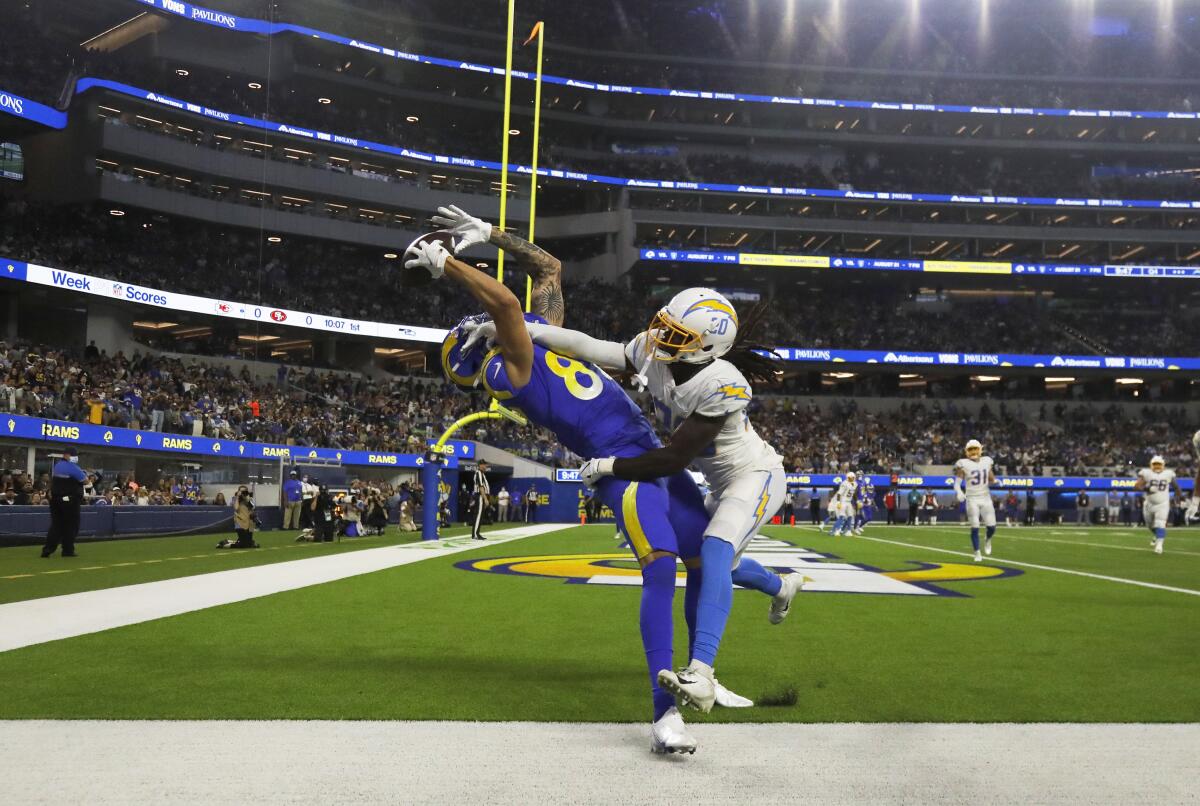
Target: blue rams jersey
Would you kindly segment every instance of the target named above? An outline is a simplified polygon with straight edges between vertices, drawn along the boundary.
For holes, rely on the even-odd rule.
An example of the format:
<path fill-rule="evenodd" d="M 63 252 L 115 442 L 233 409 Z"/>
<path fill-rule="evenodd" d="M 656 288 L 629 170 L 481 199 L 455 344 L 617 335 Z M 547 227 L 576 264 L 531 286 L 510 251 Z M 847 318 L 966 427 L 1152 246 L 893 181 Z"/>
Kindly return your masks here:
<path fill-rule="evenodd" d="M 532 372 L 528 384 L 518 391 L 513 389 L 508 377 L 505 362 L 499 350 L 492 351 L 483 362 L 481 381 L 486 391 L 506 406 L 519 409 L 533 423 L 552 431 L 566 448 L 585 458 L 637 455 L 662 446 L 652 427 L 640 410 L 614 380 L 594 365 L 561 356 L 535 344 Z"/>

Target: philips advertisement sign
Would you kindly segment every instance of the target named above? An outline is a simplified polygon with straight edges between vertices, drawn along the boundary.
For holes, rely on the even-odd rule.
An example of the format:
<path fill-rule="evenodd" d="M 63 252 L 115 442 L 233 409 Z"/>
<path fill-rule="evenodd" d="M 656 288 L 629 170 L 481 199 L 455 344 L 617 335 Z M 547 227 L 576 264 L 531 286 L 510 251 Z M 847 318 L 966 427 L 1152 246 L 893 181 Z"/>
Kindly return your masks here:
<path fill-rule="evenodd" d="M 0 416 L 0 437 L 73 444 L 77 445 L 150 451 L 241 460 L 295 461 L 309 459 L 336 460 L 348 465 L 379 466 L 401 468 L 418 468 L 424 466 L 425 458 L 418 455 L 269 444 L 180 435 L 52 420 L 15 415 Z M 447 456 L 447 467 L 457 467 L 458 456 Z"/>
<path fill-rule="evenodd" d="M 1054 207 L 1097 207 L 1147 209 L 1200 209 L 1200 201 L 1173 201 L 1146 199 L 1081 199 L 1048 197 L 972 196 L 953 194 L 927 194 L 874 191 L 850 191 L 821 188 L 770 187 L 743 184 L 692 182 L 686 183 L 689 190 L 743 195 L 787 197 L 792 196 L 836 200 L 901 201 L 923 203 L 978 205 L 1004 205 Z M 105 79 L 84 78 L 77 81 L 76 92 L 81 93 L 94 88 L 103 88 L 162 106 L 256 129 L 296 136 L 304 139 L 342 144 L 368 152 L 383 153 L 406 159 L 439 164 L 471 165 L 490 172 L 500 172 L 504 166 L 497 162 L 435 154 L 220 111 Z M 634 179 L 558 169 L 538 168 L 538 176 L 625 187 L 678 190 L 685 184 L 674 180 Z M 534 171 L 529 165 L 509 164 L 508 171 L 530 176 Z"/>
<path fill-rule="evenodd" d="M 781 359 L 791 362 L 823 363 L 882 364 L 904 366 L 931 366 L 982 369 L 1021 368 L 1052 369 L 1128 369 L 1168 371 L 1200 371 L 1200 357 L 1144 357 L 968 353 L 946 352 L 843 350 L 781 347 L 774 351 Z"/>
<path fill-rule="evenodd" d="M 852 100 L 754 94 L 696 89 L 678 89 L 626 85 L 549 75 L 543 75 L 544 83 L 582 89 L 595 92 L 746 102 L 798 107 L 944 113 L 998 116 L 1044 116 L 1068 118 L 1198 120 L 1200 113 L 1188 111 L 1143 110 L 1113 110 L 1029 107 L 988 104 L 976 105 L 902 102 L 882 100 Z M 275 23 L 228 14 L 177 0 L 138 0 L 143 4 L 194 22 L 234 31 L 273 35 L 287 32 L 336 43 L 392 58 L 465 71 L 500 76 L 505 74 L 505 68 L 406 52 L 290 23 Z M 511 75 L 522 80 L 532 80 L 536 77 L 529 72 L 514 70 Z"/>

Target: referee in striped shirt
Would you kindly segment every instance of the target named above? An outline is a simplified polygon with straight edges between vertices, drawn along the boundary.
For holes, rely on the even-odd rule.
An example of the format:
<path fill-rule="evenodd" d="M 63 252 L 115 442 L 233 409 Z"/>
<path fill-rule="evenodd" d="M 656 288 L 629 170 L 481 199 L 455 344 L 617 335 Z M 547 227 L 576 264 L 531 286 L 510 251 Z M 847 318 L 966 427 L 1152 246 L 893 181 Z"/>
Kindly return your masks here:
<path fill-rule="evenodd" d="M 477 464 L 474 474 L 474 486 L 473 490 L 474 500 L 474 511 L 472 515 L 472 538 L 476 540 L 485 540 L 480 531 L 484 510 L 488 506 L 490 487 L 486 474 L 488 467 L 486 462 L 481 461 Z"/>

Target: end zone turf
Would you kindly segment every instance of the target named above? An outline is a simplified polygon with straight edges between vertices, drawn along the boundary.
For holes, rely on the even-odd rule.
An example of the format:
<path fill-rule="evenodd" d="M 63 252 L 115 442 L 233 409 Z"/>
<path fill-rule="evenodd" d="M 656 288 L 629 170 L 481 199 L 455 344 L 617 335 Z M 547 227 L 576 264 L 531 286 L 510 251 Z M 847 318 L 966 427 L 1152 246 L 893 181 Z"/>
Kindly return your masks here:
<path fill-rule="evenodd" d="M 643 722 L 647 717 L 646 677 L 637 628 L 638 590 L 619 584 L 580 584 L 567 577 L 472 572 L 458 566 L 469 560 L 512 562 L 524 557 L 614 555 L 610 569 L 633 568 L 611 540 L 611 527 L 575 527 L 497 547 L 484 543 L 461 554 L 76 638 L 0 654 L 0 673 L 7 682 L 0 717 L 315 719 L 426 719 Z M 1006 575 L 1005 559 L 1188 588 L 1200 577 L 1200 557 L 1169 551 L 1200 542 L 1196 532 L 1172 533 L 1166 556 L 1134 551 L 1141 537 L 1093 530 L 1078 536 L 1029 529 L 997 536 L 996 556 L 981 566 L 1001 572 L 989 577 L 931 582 L 954 595 L 871 595 L 831 592 L 804 594 L 780 627 L 767 624 L 765 598 L 739 591 L 717 667 L 723 683 L 752 697 L 795 688 L 796 705 L 713 713 L 693 721 L 975 721 L 1200 722 L 1200 693 L 1193 680 L 1200 663 L 1200 597 L 1029 568 Z M 900 528 L 869 531 L 910 545 L 828 537 L 808 529 L 774 527 L 769 535 L 829 557 L 815 561 L 903 579 L 946 564 L 974 566 L 940 551 L 961 549 L 967 538 L 956 531 Z"/>

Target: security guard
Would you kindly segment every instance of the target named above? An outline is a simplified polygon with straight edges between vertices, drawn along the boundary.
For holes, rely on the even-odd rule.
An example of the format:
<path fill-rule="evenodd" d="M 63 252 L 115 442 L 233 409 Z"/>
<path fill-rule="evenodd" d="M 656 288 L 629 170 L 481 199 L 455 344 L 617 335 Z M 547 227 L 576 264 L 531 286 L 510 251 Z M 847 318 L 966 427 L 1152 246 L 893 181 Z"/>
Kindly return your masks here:
<path fill-rule="evenodd" d="M 83 486 L 87 476 L 78 465 L 78 458 L 74 448 L 63 448 L 61 459 L 53 466 L 49 502 L 51 521 L 41 556 L 45 558 L 52 556 L 61 543 L 63 557 L 76 557 L 75 542 L 80 527 L 80 509 L 83 497 Z"/>

